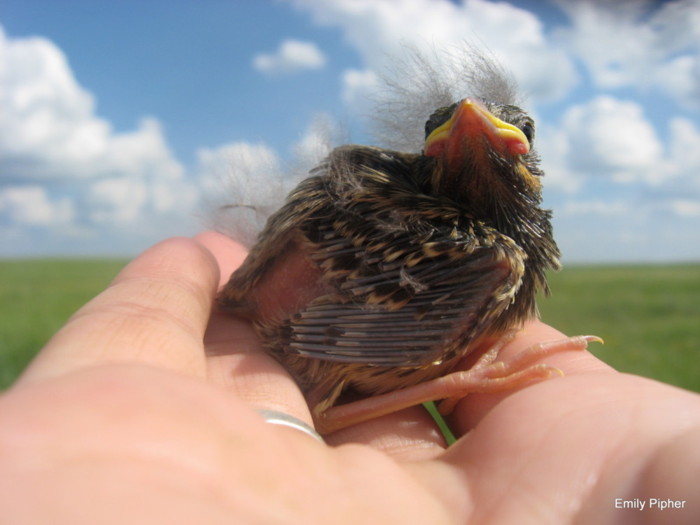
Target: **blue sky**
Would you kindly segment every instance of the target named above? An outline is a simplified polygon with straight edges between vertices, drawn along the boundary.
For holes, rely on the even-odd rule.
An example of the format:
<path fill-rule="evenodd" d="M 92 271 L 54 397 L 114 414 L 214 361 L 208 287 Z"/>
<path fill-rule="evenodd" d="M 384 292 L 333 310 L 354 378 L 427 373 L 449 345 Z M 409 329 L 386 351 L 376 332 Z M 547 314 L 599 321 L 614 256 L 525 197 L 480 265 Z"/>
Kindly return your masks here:
<path fill-rule="evenodd" d="M 377 76 L 406 44 L 439 49 L 466 40 L 486 46 L 515 77 L 538 124 L 538 147 L 546 171 L 545 202 L 555 213 L 555 232 L 566 262 L 700 260 L 700 5 L 697 1 L 513 1 L 509 2 L 426 0 L 151 1 L 147 2 L 4 0 L 0 6 L 0 256 L 87 255 L 132 255 L 164 237 L 201 230 L 211 203 L 239 202 L 264 207 L 288 187 L 284 172 L 295 171 L 319 149 L 329 127 L 341 141 L 373 143 L 366 116 L 372 110 L 367 100 L 377 89 Z"/>

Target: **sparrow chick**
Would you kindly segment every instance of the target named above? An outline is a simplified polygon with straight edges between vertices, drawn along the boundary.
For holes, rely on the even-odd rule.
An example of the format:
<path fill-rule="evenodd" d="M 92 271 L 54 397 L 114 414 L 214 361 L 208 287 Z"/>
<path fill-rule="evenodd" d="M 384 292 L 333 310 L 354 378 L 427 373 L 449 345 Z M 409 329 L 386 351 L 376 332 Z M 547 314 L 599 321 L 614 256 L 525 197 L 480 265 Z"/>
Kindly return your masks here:
<path fill-rule="evenodd" d="M 267 351 L 287 369 L 305 394 L 319 432 L 327 432 L 429 400 L 450 398 L 441 409 L 448 411 L 455 401 L 470 392 L 505 389 L 548 376 L 557 370 L 545 365 L 526 366 L 527 357 L 510 366 L 495 362 L 500 344 L 485 354 L 470 371 L 456 373 L 449 387 L 444 379 L 465 356 L 516 330 L 527 320 L 537 316 L 536 292 L 548 292 L 546 271 L 559 269 L 559 251 L 552 235 L 551 212 L 540 207 L 542 170 L 533 147 L 536 126 L 528 114 L 515 105 L 469 97 L 435 109 L 425 124 L 425 139 L 421 153 L 410 153 L 359 145 L 339 146 L 292 191 L 283 207 L 271 216 L 244 263 L 235 271 L 217 298 L 221 308 L 251 320 Z M 582 336 L 525 352 L 533 356 L 569 348 L 584 348 L 594 337 Z M 338 399 L 347 392 L 364 399 L 343 404 Z"/>

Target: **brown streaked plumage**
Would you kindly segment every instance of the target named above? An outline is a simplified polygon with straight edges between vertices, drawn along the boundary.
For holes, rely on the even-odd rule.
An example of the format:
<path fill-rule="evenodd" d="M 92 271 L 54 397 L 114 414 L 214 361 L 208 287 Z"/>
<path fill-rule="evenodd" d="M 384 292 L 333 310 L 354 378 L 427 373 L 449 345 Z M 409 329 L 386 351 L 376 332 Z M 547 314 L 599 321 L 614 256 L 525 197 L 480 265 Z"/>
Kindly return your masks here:
<path fill-rule="evenodd" d="M 317 419 L 337 402 L 339 395 L 348 389 L 366 396 L 401 390 L 446 374 L 485 338 L 497 337 L 536 315 L 535 295 L 538 290 L 547 291 L 545 271 L 559 268 L 559 253 L 553 238 L 549 211 L 540 208 L 540 168 L 531 144 L 534 134 L 534 122 L 517 106 L 467 99 L 436 111 L 426 122 L 426 143 L 422 154 L 411 154 L 365 146 L 350 145 L 337 148 L 290 195 L 285 205 L 270 218 L 255 247 L 218 296 L 220 304 L 227 310 L 251 319 L 267 350 L 290 372 L 306 395 Z"/>
<path fill-rule="evenodd" d="M 285 204 L 269 220 L 242 266 L 233 275 L 217 297 L 222 308 L 251 320 L 267 350 L 292 374 L 307 398 L 318 430 L 324 433 L 426 401 L 445 399 L 440 408 L 448 410 L 468 392 L 501 390 L 549 375 L 556 370 L 546 365 L 526 366 L 536 356 L 564 349 L 581 349 L 597 337 L 585 336 L 532 347 L 507 364 L 494 362 L 502 345 L 523 322 L 537 315 L 535 297 L 538 290 L 547 292 L 546 271 L 559 268 L 559 252 L 553 238 L 549 211 L 540 208 L 542 171 L 533 148 L 534 122 L 517 104 L 515 85 L 495 62 L 469 47 L 432 58 L 418 52 L 393 61 L 397 69 L 385 82 L 390 94 L 377 113 L 384 141 L 394 149 L 349 145 L 334 149 L 289 196 Z M 500 338 L 500 342 L 484 353 L 468 371 L 451 372 L 464 356 L 479 352 Z M 353 392 L 361 398 L 348 404 L 338 402 L 342 393 Z M 471 92 L 471 99 L 457 93 L 464 88 Z"/>

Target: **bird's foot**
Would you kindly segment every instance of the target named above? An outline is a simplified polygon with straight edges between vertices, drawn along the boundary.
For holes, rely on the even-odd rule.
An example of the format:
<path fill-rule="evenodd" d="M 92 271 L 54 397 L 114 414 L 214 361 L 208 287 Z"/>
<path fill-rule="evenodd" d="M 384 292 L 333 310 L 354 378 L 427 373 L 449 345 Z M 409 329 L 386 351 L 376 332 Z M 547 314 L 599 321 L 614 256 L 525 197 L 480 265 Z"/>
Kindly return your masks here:
<path fill-rule="evenodd" d="M 533 344 L 508 361 L 496 361 L 500 350 L 513 339 L 515 332 L 509 332 L 479 358 L 469 370 L 452 372 L 444 376 L 399 390 L 328 408 L 322 411 L 314 410 L 315 427 L 320 433 L 325 434 L 413 406 L 431 401 L 442 400 L 438 406 L 439 410 L 442 414 L 449 414 L 460 400 L 470 393 L 480 393 L 495 392 L 513 389 L 535 381 L 540 381 L 556 375 L 564 375 L 560 369 L 544 364 L 530 364 L 534 361 L 546 355 L 569 350 L 585 350 L 590 342 L 603 342 L 600 337 L 587 335 L 571 337 L 564 339 Z"/>
<path fill-rule="evenodd" d="M 439 412 L 443 415 L 448 415 L 462 398 L 471 393 L 481 393 L 496 392 L 514 389 L 529 383 L 540 381 L 555 376 L 565 375 L 560 369 L 543 363 L 530 364 L 543 356 L 564 351 L 575 350 L 585 350 L 590 342 L 604 342 L 599 336 L 585 335 L 570 337 L 558 340 L 536 343 L 519 352 L 516 356 L 508 361 L 496 361 L 500 350 L 514 338 L 516 332 L 509 332 L 479 358 L 469 370 L 453 372 L 438 379 L 450 381 L 449 395 L 444 396 L 438 406 Z"/>

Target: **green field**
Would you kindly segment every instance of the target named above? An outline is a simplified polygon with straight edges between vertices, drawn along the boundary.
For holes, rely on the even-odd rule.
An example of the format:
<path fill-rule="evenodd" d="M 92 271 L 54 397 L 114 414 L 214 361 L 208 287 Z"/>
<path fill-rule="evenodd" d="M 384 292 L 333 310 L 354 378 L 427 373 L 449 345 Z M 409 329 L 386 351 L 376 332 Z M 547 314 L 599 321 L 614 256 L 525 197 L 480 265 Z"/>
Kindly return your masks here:
<path fill-rule="evenodd" d="M 700 392 L 700 265 L 644 266 L 568 267 L 560 273 L 550 276 L 554 296 L 540 301 L 543 319 L 568 334 L 594 334 L 605 338 L 605 346 L 592 345 L 592 350 L 602 359 L 620 370 L 655 378 Z M 73 312 L 108 284 L 125 262 L 121 260 L 47 260 L 22 260 L 0 261 L 0 388 L 8 386 L 35 353 Z"/>
<path fill-rule="evenodd" d="M 605 339 L 605 345 L 591 344 L 591 351 L 603 360 L 619 370 L 649 377 L 700 392 L 700 265 L 667 265 L 669 266 L 567 267 L 561 273 L 551 275 L 552 297 L 539 301 L 543 319 L 567 334 L 595 334 Z"/>
<path fill-rule="evenodd" d="M 0 261 L 0 388 L 7 387 L 56 330 L 79 308 L 109 283 L 126 261 L 122 260 L 78 260 L 42 259 L 38 260 L 10 260 Z"/>

